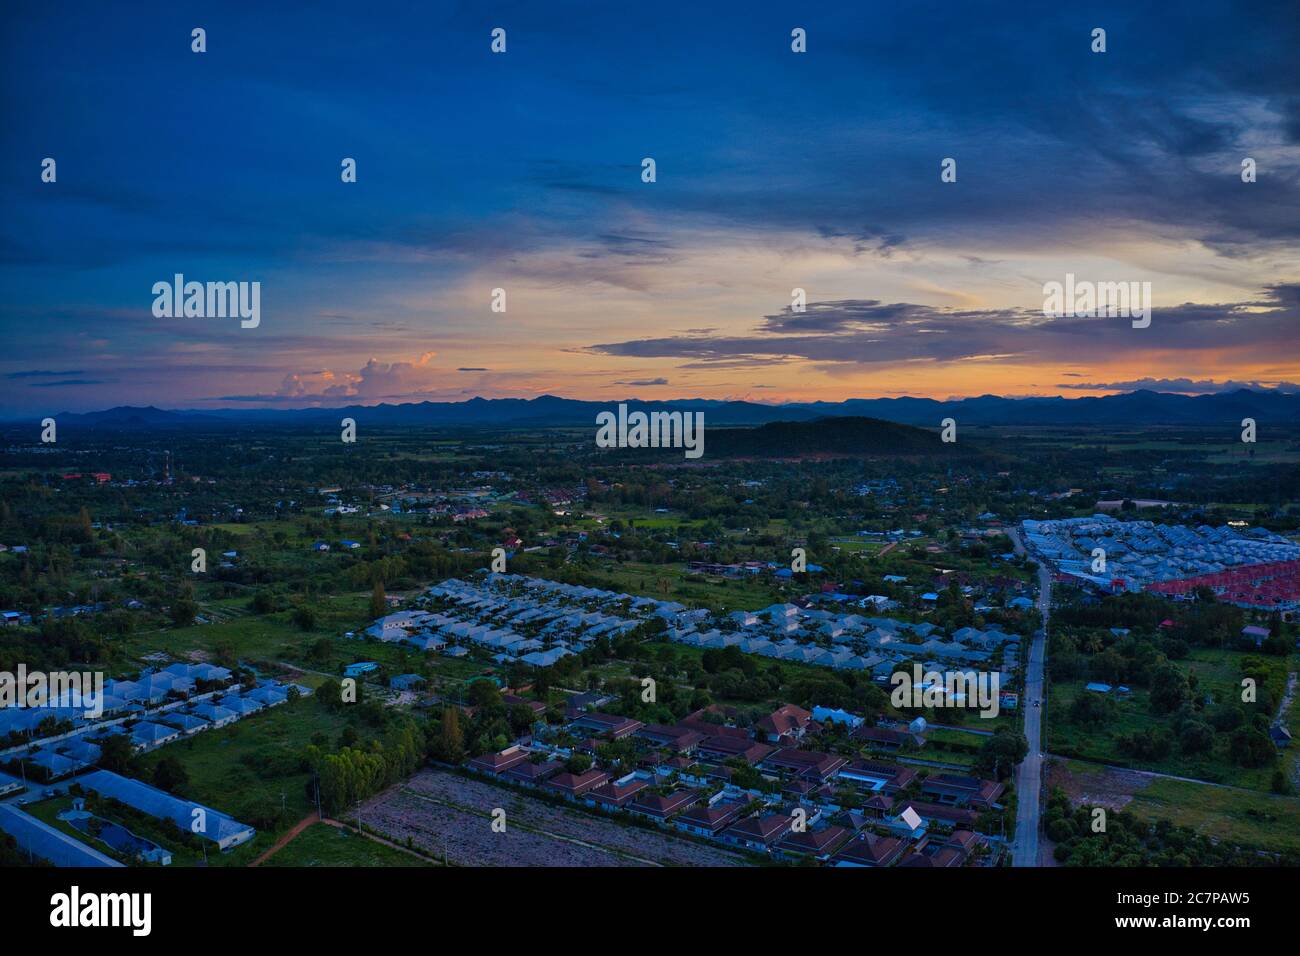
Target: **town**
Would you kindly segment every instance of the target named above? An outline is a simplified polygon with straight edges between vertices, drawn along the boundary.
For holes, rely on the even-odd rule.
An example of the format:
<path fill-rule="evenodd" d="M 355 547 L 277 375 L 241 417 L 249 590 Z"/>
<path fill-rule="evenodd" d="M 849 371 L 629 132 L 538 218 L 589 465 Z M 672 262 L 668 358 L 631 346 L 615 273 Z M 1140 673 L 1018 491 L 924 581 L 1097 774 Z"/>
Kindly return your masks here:
<path fill-rule="evenodd" d="M 306 431 L 285 431 L 273 448 L 168 431 L 81 433 L 52 448 L 13 442 L 4 451 L 2 669 L 105 673 L 97 713 L 70 699 L 0 711 L 0 846 L 6 862 L 66 865 L 814 865 L 849 868 L 1123 864 L 1137 841 L 1158 858 L 1223 864 L 1289 864 L 1300 851 L 1294 698 L 1299 524 L 1289 458 L 1218 469 L 1216 437 L 1191 434 L 1178 450 L 1126 436 L 1107 454 L 1046 429 L 1034 440 L 1053 453 L 1007 460 L 995 431 L 958 458 L 892 454 L 653 461 L 593 447 L 580 429 L 495 430 L 427 443 L 409 430 L 368 435 L 365 453 Z M 1277 499 L 1227 506 L 1245 470 Z M 1029 727 L 1042 724 L 1043 773 L 1026 781 Z M 1047 659 L 1046 683 L 1028 667 L 1039 644 Z M 310 467 L 289 472 L 274 463 L 311 453 Z M 1099 808 L 1116 822 L 1105 832 L 1092 829 Z M 1160 481 L 1138 477 L 1158 459 Z"/>

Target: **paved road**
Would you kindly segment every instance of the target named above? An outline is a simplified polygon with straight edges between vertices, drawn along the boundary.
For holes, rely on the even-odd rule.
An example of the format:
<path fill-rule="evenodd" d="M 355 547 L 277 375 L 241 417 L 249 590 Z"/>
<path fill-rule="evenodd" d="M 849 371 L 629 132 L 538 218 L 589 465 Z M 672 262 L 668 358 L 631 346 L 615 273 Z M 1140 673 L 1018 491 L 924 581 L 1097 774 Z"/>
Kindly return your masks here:
<path fill-rule="evenodd" d="M 1040 866 L 1039 851 L 1043 752 L 1041 734 L 1044 693 L 1044 674 L 1046 655 L 1046 636 L 1051 603 L 1051 573 L 1046 567 L 1039 567 L 1039 606 L 1042 616 L 1042 628 L 1036 631 L 1030 647 L 1022 697 L 1024 720 L 1024 733 L 1028 743 L 1028 753 L 1017 769 L 1016 785 L 1018 806 L 1016 826 L 1011 849 L 1013 867 Z M 1011 531 L 1009 535 L 1018 554 L 1025 554 L 1018 532 Z"/>

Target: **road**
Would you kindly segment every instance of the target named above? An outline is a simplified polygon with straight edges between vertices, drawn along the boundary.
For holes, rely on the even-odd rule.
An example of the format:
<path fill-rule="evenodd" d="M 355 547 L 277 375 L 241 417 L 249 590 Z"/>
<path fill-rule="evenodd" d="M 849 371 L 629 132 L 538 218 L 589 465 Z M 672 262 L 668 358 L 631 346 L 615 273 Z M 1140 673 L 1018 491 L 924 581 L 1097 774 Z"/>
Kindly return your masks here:
<path fill-rule="evenodd" d="M 1051 572 L 1045 567 L 1039 566 L 1039 608 L 1042 615 L 1042 627 L 1035 632 L 1029 651 L 1022 697 L 1024 720 L 1024 733 L 1028 743 L 1028 754 L 1018 767 L 1016 781 L 1017 803 L 1017 821 L 1011 849 L 1013 866 L 1025 867 L 1042 865 L 1040 861 L 1039 838 L 1040 831 L 1043 752 L 1041 736 L 1044 695 L 1044 675 L 1046 655 L 1046 639 L 1051 603 Z M 1024 554 L 1025 550 L 1018 533 L 1012 529 L 1009 534 L 1017 554 Z"/>

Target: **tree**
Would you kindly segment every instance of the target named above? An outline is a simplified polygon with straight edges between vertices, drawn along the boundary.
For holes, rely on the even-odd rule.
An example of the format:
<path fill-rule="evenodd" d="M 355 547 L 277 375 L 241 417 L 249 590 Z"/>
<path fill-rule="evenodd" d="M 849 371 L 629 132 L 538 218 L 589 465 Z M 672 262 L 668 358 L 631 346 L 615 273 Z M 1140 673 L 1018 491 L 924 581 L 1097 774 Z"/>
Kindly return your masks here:
<path fill-rule="evenodd" d="M 371 618 L 378 618 L 385 615 L 387 607 L 387 601 L 383 581 L 376 578 L 373 588 L 370 605 Z"/>
<path fill-rule="evenodd" d="M 1214 733 L 1210 726 L 1200 721 L 1191 720 L 1187 722 L 1182 728 L 1179 735 L 1179 742 L 1180 748 L 1184 754 L 1190 755 L 1202 753 L 1209 751 L 1213 745 Z"/>
<path fill-rule="evenodd" d="M 1174 712 L 1191 699 L 1191 691 L 1186 674 L 1175 665 L 1167 663 L 1156 668 L 1151 676 L 1150 687 L 1150 700 L 1153 713 L 1162 714 Z"/>
<path fill-rule="evenodd" d="M 445 762 L 456 764 L 460 763 L 464 756 L 464 735 L 460 726 L 459 713 L 456 708 L 447 708 L 444 712 L 434 748 L 434 755 Z"/>
<path fill-rule="evenodd" d="M 579 775 L 584 773 L 591 768 L 592 760 L 590 756 L 583 754 L 573 754 L 565 763 L 566 771 L 575 775 Z"/>
<path fill-rule="evenodd" d="M 169 617 L 174 626 L 181 627 L 189 626 L 194 623 L 194 619 L 198 611 L 198 606 L 190 597 L 184 596 L 173 601 L 169 609 Z"/>
<path fill-rule="evenodd" d="M 1272 776 L 1271 783 L 1271 788 L 1273 793 L 1281 795 L 1289 795 L 1293 793 L 1293 788 L 1282 768 L 1276 768 Z"/>
<path fill-rule="evenodd" d="M 310 606 L 302 605 L 294 609 L 293 616 L 293 620 L 296 626 L 305 631 L 309 631 L 315 628 L 317 621 L 316 613 Z"/>
<path fill-rule="evenodd" d="M 127 772 L 135 762 L 134 746 L 128 734 L 116 734 L 105 738 L 100 742 L 101 752 L 98 764 L 100 768 L 121 774 Z"/>
<path fill-rule="evenodd" d="M 998 780 L 1009 777 L 1017 764 L 1024 759 L 1028 751 L 1028 743 L 1024 734 L 1004 728 L 985 741 L 974 766 L 978 772 Z"/>
<path fill-rule="evenodd" d="M 468 691 L 468 699 L 473 706 L 488 709 L 498 707 L 503 703 L 500 691 L 492 681 L 485 679 L 471 681 Z"/>
<path fill-rule="evenodd" d="M 174 755 L 169 755 L 162 758 L 154 768 L 153 777 L 153 784 L 160 789 L 174 793 L 182 791 L 189 785 L 188 773 L 181 761 Z"/>
<path fill-rule="evenodd" d="M 1274 761 L 1276 757 L 1276 751 L 1268 734 L 1253 726 L 1248 726 L 1235 731 L 1231 737 L 1229 751 L 1233 761 L 1244 767 L 1257 767 L 1264 766 Z"/>

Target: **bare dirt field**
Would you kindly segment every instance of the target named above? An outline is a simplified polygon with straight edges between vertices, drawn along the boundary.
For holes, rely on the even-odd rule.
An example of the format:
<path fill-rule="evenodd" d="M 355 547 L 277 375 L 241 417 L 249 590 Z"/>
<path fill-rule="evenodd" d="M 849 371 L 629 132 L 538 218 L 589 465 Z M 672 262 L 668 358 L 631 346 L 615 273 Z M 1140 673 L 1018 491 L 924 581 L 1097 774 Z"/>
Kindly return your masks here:
<path fill-rule="evenodd" d="M 1046 776 L 1048 789 L 1059 787 L 1069 795 L 1074 805 L 1102 806 L 1112 810 L 1123 810 L 1132 800 L 1135 794 L 1150 784 L 1151 780 L 1149 776 L 1129 770 L 1092 766 L 1055 759 L 1048 761 Z"/>
<path fill-rule="evenodd" d="M 433 769 L 423 770 L 404 784 L 372 799 L 362 807 L 362 823 L 401 845 L 409 838 L 418 849 L 454 865 L 489 866 L 727 866 L 748 865 L 746 858 L 722 849 L 602 818 L 484 782 Z M 497 808 L 506 810 L 506 832 L 492 832 L 492 811 Z"/>

